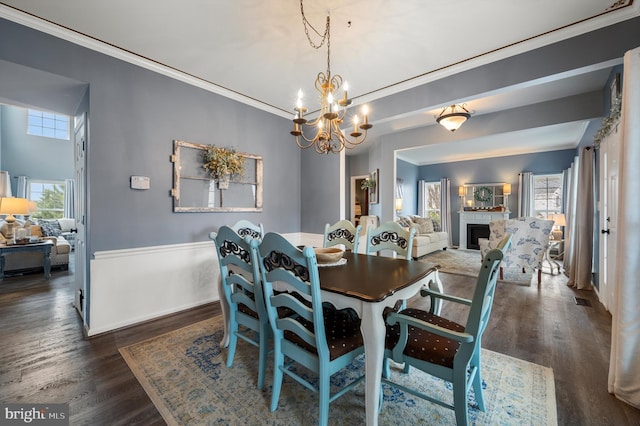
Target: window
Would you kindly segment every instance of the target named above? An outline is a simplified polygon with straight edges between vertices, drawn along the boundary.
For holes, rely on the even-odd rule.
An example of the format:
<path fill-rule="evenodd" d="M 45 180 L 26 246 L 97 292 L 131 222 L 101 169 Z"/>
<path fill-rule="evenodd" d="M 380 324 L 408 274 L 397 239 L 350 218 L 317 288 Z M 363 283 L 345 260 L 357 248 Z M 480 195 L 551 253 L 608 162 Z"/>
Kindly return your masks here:
<path fill-rule="evenodd" d="M 70 120 L 68 116 L 55 114 L 37 110 L 29 109 L 28 114 L 27 134 L 36 136 L 40 136 L 65 140 L 70 140 L 69 136 Z"/>
<path fill-rule="evenodd" d="M 441 222 L 440 218 L 441 198 L 441 186 L 440 182 L 424 182 L 424 194 L 425 194 L 423 202 L 424 216 L 429 217 L 439 224 Z"/>
<path fill-rule="evenodd" d="M 533 209 L 533 213 L 535 217 L 544 219 L 548 218 L 550 214 L 562 213 L 563 197 L 563 191 L 562 182 L 563 184 L 562 174 L 551 174 L 547 175 L 535 175 L 533 187 L 534 195 L 533 199 L 534 203 Z"/>
<path fill-rule="evenodd" d="M 41 219 L 56 219 L 63 218 L 64 212 L 65 188 L 64 182 L 50 181 L 29 181 L 29 192 L 28 196 L 29 200 L 36 202 L 37 207 L 37 211 L 31 215 L 31 217 Z"/>

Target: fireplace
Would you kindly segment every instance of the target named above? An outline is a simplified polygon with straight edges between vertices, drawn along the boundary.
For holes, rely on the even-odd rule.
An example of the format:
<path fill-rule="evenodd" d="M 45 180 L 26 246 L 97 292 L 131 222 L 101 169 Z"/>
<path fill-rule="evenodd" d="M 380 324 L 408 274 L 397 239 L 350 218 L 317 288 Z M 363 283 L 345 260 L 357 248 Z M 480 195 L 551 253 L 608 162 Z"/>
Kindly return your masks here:
<path fill-rule="evenodd" d="M 489 238 L 490 232 L 488 224 L 467 224 L 467 240 L 466 249 L 472 249 L 479 250 L 480 248 L 478 241 L 479 238 Z"/>
<path fill-rule="evenodd" d="M 478 238 L 486 237 L 490 234 L 487 229 L 483 235 L 477 235 L 472 239 L 468 238 L 468 226 L 474 226 L 485 225 L 485 228 L 492 221 L 509 219 L 510 211 L 501 212 L 465 211 L 464 211 L 460 211 L 459 234 L 458 242 L 460 250 L 470 248 L 479 249 L 477 242 Z M 468 247 L 467 245 L 469 241 L 473 241 L 475 243 L 475 247 Z"/>

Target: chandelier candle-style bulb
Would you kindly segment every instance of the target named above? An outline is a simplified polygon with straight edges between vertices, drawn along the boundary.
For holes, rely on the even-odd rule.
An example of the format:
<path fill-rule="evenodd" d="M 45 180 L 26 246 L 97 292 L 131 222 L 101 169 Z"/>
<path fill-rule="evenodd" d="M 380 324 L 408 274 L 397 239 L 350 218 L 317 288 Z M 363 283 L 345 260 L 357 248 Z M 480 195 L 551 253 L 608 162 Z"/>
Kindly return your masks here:
<path fill-rule="evenodd" d="M 359 120 L 357 115 L 355 115 L 353 120 L 354 124 L 353 132 L 350 135 L 355 138 L 356 138 L 362 135 L 363 134 L 359 131 L 358 124 Z"/>
<path fill-rule="evenodd" d="M 343 98 L 338 102 L 340 106 L 344 107 L 345 108 L 351 104 L 352 102 L 348 97 L 348 91 L 349 87 L 347 82 L 345 82 L 343 86 Z"/>
<path fill-rule="evenodd" d="M 373 125 L 369 124 L 368 121 L 368 108 L 365 104 L 362 108 L 363 120 L 363 124 L 358 127 L 363 130 L 367 130 L 373 127 Z"/>

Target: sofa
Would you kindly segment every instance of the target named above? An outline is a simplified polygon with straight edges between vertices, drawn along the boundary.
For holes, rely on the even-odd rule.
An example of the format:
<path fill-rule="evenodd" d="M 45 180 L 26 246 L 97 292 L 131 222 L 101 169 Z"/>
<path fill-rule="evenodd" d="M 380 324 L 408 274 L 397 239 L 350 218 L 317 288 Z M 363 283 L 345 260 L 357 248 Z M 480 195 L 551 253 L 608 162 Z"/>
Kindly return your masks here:
<path fill-rule="evenodd" d="M 44 240 L 49 240 L 54 243 L 50 255 L 51 265 L 52 269 L 57 267 L 66 270 L 68 269 L 71 246 L 64 236 L 55 234 L 49 235 L 49 231 L 45 231 L 42 226 L 31 221 L 23 221 L 17 218 L 13 228 L 14 236 L 18 228 L 28 228 L 32 237 L 40 237 Z M 42 270 L 44 266 L 42 253 L 36 252 L 27 252 L 25 253 L 15 253 L 5 255 L 5 260 L 4 273 L 32 270 Z M 0 244 L 5 244 L 8 231 L 8 225 L 4 220 L 0 220 Z"/>
<path fill-rule="evenodd" d="M 440 230 L 440 223 L 435 221 L 430 218 L 426 218 L 418 216 L 404 216 L 397 219 L 398 223 L 405 228 L 416 228 L 416 234 L 413 241 L 412 256 L 415 259 L 438 250 L 445 250 L 449 245 L 449 234 Z"/>

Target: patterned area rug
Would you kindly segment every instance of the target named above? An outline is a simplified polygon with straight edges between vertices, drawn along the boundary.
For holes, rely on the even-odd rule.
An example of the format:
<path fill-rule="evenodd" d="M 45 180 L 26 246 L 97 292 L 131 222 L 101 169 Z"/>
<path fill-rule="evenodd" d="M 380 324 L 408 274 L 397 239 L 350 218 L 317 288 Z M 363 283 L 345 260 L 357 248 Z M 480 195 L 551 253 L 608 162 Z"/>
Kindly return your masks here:
<path fill-rule="evenodd" d="M 278 408 L 275 412 L 269 412 L 272 372 L 268 369 L 265 387 L 262 391 L 256 389 L 257 371 L 257 348 L 239 340 L 233 366 L 229 369 L 225 365 L 227 351 L 218 344 L 222 338 L 222 318 L 220 316 L 120 349 L 121 354 L 165 420 L 170 425 L 195 425 L 214 424 L 237 425 L 296 425 L 317 423 L 317 395 L 285 376 Z M 557 425 L 554 379 L 552 369 L 483 349 L 483 373 L 487 411 L 483 413 L 475 408 L 470 408 L 470 425 Z M 454 412 L 383 384 L 384 401 L 379 419 L 380 425 L 455 425 Z M 329 424 L 360 425 L 365 424 L 364 383 L 330 404 Z M 406 376 L 396 367 L 392 372 L 392 379 L 428 391 L 434 395 L 451 395 L 450 384 L 433 378 L 415 369 Z M 364 371 L 364 360 L 361 356 L 345 371 L 332 376 L 332 385 L 337 385 Z"/>
<path fill-rule="evenodd" d="M 445 250 L 439 250 L 428 254 L 419 258 L 418 260 L 426 262 L 439 264 L 441 267 L 440 272 L 466 276 L 478 277 L 481 264 L 480 252 L 477 250 L 449 249 Z M 509 269 L 503 269 L 503 280 L 498 281 L 525 286 L 529 286 L 534 275 L 537 284 L 537 273 L 535 274 L 530 271 L 523 273 L 519 270 Z"/>

